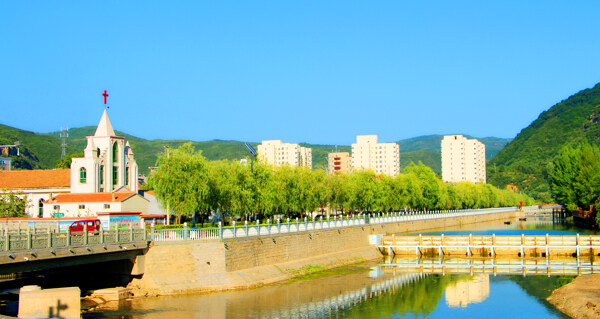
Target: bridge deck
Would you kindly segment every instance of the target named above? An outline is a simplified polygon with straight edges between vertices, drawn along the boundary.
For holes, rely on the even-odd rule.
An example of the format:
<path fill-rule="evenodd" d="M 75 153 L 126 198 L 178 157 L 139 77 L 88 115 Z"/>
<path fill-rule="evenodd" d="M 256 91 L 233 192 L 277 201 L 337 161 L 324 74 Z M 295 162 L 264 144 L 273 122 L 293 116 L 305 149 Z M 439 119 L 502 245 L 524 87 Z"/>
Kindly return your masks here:
<path fill-rule="evenodd" d="M 416 236 L 384 236 L 377 246 L 383 255 L 410 255 L 441 256 L 445 255 L 478 256 L 513 255 L 522 257 L 529 256 L 598 256 L 600 252 L 600 236 L 588 235 L 572 235 L 564 236 L 563 235 L 503 235 L 499 236 L 489 235 L 426 236 L 422 235 Z"/>
<path fill-rule="evenodd" d="M 43 232 L 35 230 L 24 233 L 20 232 L 16 233 L 4 230 L 0 234 L 0 274 L 15 272 L 31 271 L 70 265 L 75 265 L 113 260 L 133 258 L 149 247 L 150 239 L 145 229 L 135 229 L 130 228 L 118 230 L 86 232 L 54 232 L 50 230 Z"/>

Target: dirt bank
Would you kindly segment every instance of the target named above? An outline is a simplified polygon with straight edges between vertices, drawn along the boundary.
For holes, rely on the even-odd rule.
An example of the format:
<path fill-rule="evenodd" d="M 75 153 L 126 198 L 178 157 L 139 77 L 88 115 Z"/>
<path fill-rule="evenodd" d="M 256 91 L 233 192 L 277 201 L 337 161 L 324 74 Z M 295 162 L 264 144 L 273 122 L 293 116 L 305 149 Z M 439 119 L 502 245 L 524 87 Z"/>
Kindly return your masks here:
<path fill-rule="evenodd" d="M 547 300 L 554 305 L 560 310 L 566 314 L 574 318 L 600 318 L 600 275 L 584 275 L 577 278 L 570 283 L 560 288 L 555 290 Z"/>

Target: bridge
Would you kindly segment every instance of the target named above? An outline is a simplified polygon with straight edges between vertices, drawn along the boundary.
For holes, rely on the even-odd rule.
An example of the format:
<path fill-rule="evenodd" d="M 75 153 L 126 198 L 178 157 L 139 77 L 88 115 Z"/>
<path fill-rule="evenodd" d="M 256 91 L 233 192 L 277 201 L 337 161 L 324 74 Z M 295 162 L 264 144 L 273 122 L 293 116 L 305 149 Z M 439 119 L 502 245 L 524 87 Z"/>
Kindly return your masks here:
<path fill-rule="evenodd" d="M 570 235 L 566 236 L 554 235 L 503 235 L 499 236 L 493 235 L 460 235 L 452 236 L 436 235 L 432 236 L 419 234 L 418 236 L 398 236 L 394 235 L 388 236 L 374 235 L 377 237 L 371 239 L 383 255 L 441 256 L 498 256 L 539 257 L 562 256 L 600 256 L 600 236 L 590 235 Z"/>
<path fill-rule="evenodd" d="M 6 229 L 0 230 L 0 275 L 18 272 L 27 272 L 45 270 L 56 268 L 127 259 L 131 259 L 143 254 L 150 244 L 150 238 L 145 229 L 137 229 L 131 228 L 105 231 L 61 232 L 50 229 L 29 228 L 13 230 Z"/>

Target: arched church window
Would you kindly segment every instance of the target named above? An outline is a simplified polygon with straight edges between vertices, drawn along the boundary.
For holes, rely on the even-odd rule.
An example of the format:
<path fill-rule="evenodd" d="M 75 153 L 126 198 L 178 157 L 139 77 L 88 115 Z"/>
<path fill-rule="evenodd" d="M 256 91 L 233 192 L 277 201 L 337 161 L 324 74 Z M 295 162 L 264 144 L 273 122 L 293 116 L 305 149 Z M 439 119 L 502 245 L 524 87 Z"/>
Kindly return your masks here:
<path fill-rule="evenodd" d="M 86 183 L 86 169 L 83 167 L 81 167 L 80 170 L 80 183 Z"/>
<path fill-rule="evenodd" d="M 128 185 L 129 185 L 129 166 L 126 167 L 125 180 L 125 184 Z"/>
<path fill-rule="evenodd" d="M 104 182 L 104 165 L 100 165 L 99 172 L 99 183 L 101 186 Z"/>
<path fill-rule="evenodd" d="M 44 200 L 42 197 L 40 200 L 39 198 L 38 206 L 39 204 L 38 209 L 38 216 L 39 218 L 43 217 L 43 204 Z"/>
<path fill-rule="evenodd" d="M 115 142 L 113 145 L 113 163 L 119 162 L 118 161 L 118 142 Z"/>

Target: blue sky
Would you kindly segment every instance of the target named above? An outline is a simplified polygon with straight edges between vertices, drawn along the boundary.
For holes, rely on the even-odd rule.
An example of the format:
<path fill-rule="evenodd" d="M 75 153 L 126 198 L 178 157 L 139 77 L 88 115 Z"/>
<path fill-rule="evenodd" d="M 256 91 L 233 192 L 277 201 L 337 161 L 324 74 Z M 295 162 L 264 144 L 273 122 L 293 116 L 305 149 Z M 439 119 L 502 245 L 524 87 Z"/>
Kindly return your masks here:
<path fill-rule="evenodd" d="M 389 142 L 422 135 L 462 133 L 476 136 L 514 137 L 548 108 L 573 94 L 600 82 L 600 1 L 296 1 L 59 1 L 0 1 L 0 123 L 37 132 L 58 131 L 62 126 L 75 127 L 97 124 L 103 109 L 101 92 L 109 92 L 109 114 L 114 128 L 144 138 L 208 140 L 225 139 L 248 141 L 279 139 L 289 142 L 350 145 L 358 134 L 378 134 L 381 142 Z"/>

